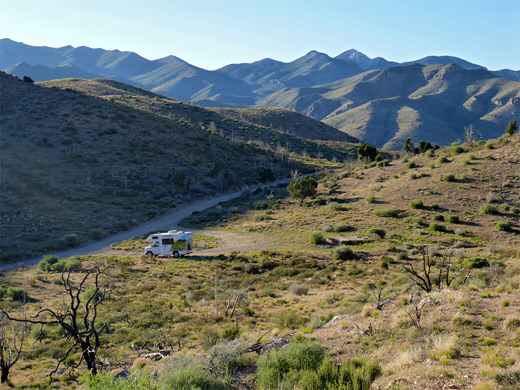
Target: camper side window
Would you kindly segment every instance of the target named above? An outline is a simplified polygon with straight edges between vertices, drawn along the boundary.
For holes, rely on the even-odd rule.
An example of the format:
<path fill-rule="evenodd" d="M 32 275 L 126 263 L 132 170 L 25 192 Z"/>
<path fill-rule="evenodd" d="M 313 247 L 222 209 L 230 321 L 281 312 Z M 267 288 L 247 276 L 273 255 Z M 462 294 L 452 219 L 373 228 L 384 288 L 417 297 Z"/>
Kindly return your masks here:
<path fill-rule="evenodd" d="M 163 239 L 162 240 L 162 245 L 172 245 L 174 242 L 175 241 L 171 238 L 165 238 Z"/>

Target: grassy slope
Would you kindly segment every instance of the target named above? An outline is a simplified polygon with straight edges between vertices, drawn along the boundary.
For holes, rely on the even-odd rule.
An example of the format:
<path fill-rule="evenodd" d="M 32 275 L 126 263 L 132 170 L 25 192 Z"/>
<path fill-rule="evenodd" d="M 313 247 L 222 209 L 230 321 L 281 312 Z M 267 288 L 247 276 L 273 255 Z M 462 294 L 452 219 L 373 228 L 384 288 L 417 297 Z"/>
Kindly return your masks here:
<path fill-rule="evenodd" d="M 14 259 L 44 251 L 50 251 L 65 246 L 59 239 L 68 234 L 78 234 L 79 240 L 83 242 L 122 230 L 164 212 L 180 203 L 247 185 L 288 176 L 293 169 L 307 171 L 335 164 L 315 157 L 342 160 L 349 155 L 347 143 L 327 144 L 295 137 L 282 131 L 235 120 L 197 106 L 188 105 L 123 84 L 107 80 L 61 80 L 32 85 L 3 74 L 0 78 L 2 106 L 1 139 L 2 197 L 1 252 L 3 260 Z"/>
<path fill-rule="evenodd" d="M 253 281 L 247 300 L 239 312 L 240 337 L 249 345 L 268 329 L 274 327 L 273 333 L 288 332 L 278 328 L 279 320 L 292 310 L 302 322 L 294 326 L 295 330 L 321 341 L 331 355 L 343 357 L 371 357 L 379 360 L 384 368 L 384 375 L 377 380 L 375 388 L 394 389 L 441 389 L 445 388 L 476 389 L 500 389 L 493 375 L 520 371 L 518 352 L 520 330 L 513 320 L 519 319 L 520 291 L 520 254 L 519 141 L 518 136 L 510 143 L 492 142 L 494 148 L 464 145 L 466 152 L 454 155 L 444 148 L 433 157 L 418 156 L 381 168 L 350 167 L 341 177 L 339 190 L 333 195 L 321 184 L 318 198 L 304 205 L 287 198 L 283 189 L 276 190 L 274 199 L 265 192 L 249 198 L 242 198 L 186 220 L 185 225 L 192 227 L 203 225 L 244 234 L 261 234 L 273 243 L 271 251 L 206 256 L 201 252 L 180 260 L 143 258 L 139 249 L 127 256 L 80 258 L 85 267 L 93 261 L 107 262 L 113 266 L 113 277 L 118 279 L 120 298 L 104 307 L 101 318 L 112 321 L 111 334 L 104 336 L 107 344 L 102 353 L 112 363 L 131 364 L 136 354 L 127 346 L 182 338 L 182 353 L 199 353 L 204 328 L 226 329 L 236 322 L 231 320 L 215 315 L 213 305 L 215 275 L 223 291 Z M 473 270 L 463 285 L 460 277 L 453 281 L 452 288 L 421 295 L 437 300 L 438 304 L 424 307 L 419 327 L 412 326 L 408 313 L 413 317 L 416 309 L 409 302 L 411 292 L 416 291 L 403 272 L 402 265 L 406 257 L 419 266 L 421 257 L 417 249 L 422 244 L 446 256 L 456 266 L 471 256 L 483 256 L 493 263 L 493 267 Z M 310 233 L 322 229 L 324 224 L 348 224 L 353 231 L 345 233 L 325 233 L 325 237 L 366 236 L 370 227 L 382 227 L 387 233 L 386 238 L 351 247 L 360 258 L 346 261 L 334 259 L 332 246 L 313 246 L 309 240 Z M 53 283 L 60 275 L 38 272 L 34 267 L 5 274 L 1 285 L 23 287 L 37 301 L 27 305 L 29 312 L 43 305 L 60 304 L 59 286 Z M 59 348 L 59 335 L 50 328 L 47 338 L 18 364 L 12 373 L 12 381 L 22 386 L 40 382 L 52 363 L 51 357 Z M 404 215 L 400 218 L 377 217 L 373 211 L 394 206 Z M 383 297 L 396 299 L 381 310 L 372 309 L 379 289 Z M 504 218 L 513 221 L 513 232 L 496 231 L 495 224 Z M 306 296 L 291 293 L 291 284 L 302 284 L 311 288 Z M 499 214 L 480 214 L 479 208 L 491 200 Z M 438 222 L 436 216 L 459 215 L 460 224 Z M 319 327 L 335 314 L 349 315 L 327 327 Z M 447 232 L 433 232 L 426 227 L 433 222 L 445 225 Z M 121 244 L 120 249 L 141 248 L 142 240 Z M 203 245 L 218 246 L 219 242 L 207 236 L 199 236 Z M 410 208 L 409 201 L 423 200 L 424 209 Z M 382 256 L 390 256 L 389 269 L 380 267 Z M 147 362 L 148 370 L 162 369 L 162 363 Z M 439 176 L 455 175 L 453 182 L 440 181 Z M 15 305 L 6 299 L 2 304 L 15 311 Z M 449 163 L 437 162 L 440 156 L 447 156 Z M 364 199 L 370 196 L 376 197 L 372 204 Z M 322 184 L 331 179 L 324 174 Z M 239 375 L 235 381 L 249 380 Z M 413 161 L 417 168 L 407 168 Z"/>

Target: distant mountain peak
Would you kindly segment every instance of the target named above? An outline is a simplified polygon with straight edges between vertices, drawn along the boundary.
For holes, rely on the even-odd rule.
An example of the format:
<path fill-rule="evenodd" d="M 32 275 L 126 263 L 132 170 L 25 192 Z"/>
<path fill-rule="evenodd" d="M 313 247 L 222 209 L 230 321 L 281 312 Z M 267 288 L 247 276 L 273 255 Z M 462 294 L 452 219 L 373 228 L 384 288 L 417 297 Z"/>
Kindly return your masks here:
<path fill-rule="evenodd" d="M 371 59 L 363 53 L 358 51 L 354 49 L 350 49 L 334 57 L 337 59 L 345 60 L 349 60 L 354 62 L 360 65 L 362 65 L 370 61 Z"/>

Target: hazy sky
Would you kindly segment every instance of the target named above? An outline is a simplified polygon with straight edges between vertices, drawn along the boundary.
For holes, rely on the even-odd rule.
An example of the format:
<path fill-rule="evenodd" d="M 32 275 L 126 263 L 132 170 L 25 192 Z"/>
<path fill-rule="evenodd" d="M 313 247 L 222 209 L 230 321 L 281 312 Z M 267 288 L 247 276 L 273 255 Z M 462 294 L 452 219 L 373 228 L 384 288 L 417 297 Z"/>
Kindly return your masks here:
<path fill-rule="evenodd" d="M 520 69 L 520 0 L 276 0 L 0 0 L 0 38 L 8 38 L 28 44 L 58 47 L 67 45 L 95 47 L 133 51 L 150 60 L 174 54 L 194 65 L 209 69 L 215 69 L 230 63 L 250 62 L 267 57 L 289 62 L 314 49 L 334 56 L 352 47 L 372 57 L 380 56 L 392 61 L 409 61 L 429 55 L 453 55 L 492 69 Z"/>

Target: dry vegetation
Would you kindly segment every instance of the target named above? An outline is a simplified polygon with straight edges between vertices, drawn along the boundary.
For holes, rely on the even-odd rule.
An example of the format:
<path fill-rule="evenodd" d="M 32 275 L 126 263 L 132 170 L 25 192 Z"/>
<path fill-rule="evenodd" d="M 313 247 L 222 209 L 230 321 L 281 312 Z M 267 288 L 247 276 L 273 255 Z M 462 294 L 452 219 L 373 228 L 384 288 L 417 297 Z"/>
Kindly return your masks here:
<path fill-rule="evenodd" d="M 382 369 L 371 389 L 513 389 L 519 387 L 520 357 L 520 201 L 519 140 L 517 136 L 489 142 L 492 146 L 463 144 L 461 149 L 443 148 L 430 155 L 411 156 L 382 167 L 349 166 L 345 170 L 319 175 L 318 196 L 303 203 L 288 198 L 284 188 L 253 193 L 185 219 L 186 228 L 205 228 L 198 237 L 201 249 L 184 259 L 148 258 L 142 256 L 142 238 L 119 244 L 112 249 L 126 251 L 120 256 L 86 256 L 77 258 L 84 270 L 97 261 L 110 266 L 110 279 L 117 287 L 114 299 L 102 305 L 99 320 L 110 323 L 99 353 L 108 370 L 138 370 L 159 373 L 159 378 L 172 378 L 178 363 L 194 358 L 224 380 L 223 388 L 263 388 L 268 381 L 266 354 L 245 353 L 235 360 L 216 358 L 254 344 L 262 335 L 264 342 L 283 335 L 292 340 L 315 339 L 325 348 L 325 359 L 338 359 L 345 362 L 353 358 L 376 360 Z M 2 274 L 2 308 L 21 316 L 13 289 L 22 289 L 30 298 L 24 306 L 29 316 L 42 307 L 58 307 L 64 300 L 59 273 L 45 272 L 33 267 Z M 16 388 L 48 387 L 46 376 L 66 344 L 59 328 L 47 327 L 40 342 L 38 330 L 32 330 L 21 361 L 12 370 L 10 381 Z M 422 264 L 426 257 L 431 267 L 432 291 L 426 292 L 413 283 L 403 267 L 411 264 L 423 277 Z M 224 251 L 228 239 L 244 240 L 250 244 L 241 253 Z M 140 355 L 163 348 L 173 352 L 161 361 L 144 360 Z M 66 369 L 55 387 L 76 387 Z M 450 263 L 451 286 L 446 288 L 446 262 Z M 312 379 L 309 373 L 299 384 L 304 389 Z M 497 222 L 510 221 L 506 230 L 497 227 Z M 318 245 L 310 241 L 319 231 L 321 238 Z M 490 204 L 493 212 L 482 212 L 481 206 Z M 270 244 L 270 250 L 258 250 L 258 245 Z M 84 271 L 75 271 L 72 277 L 80 278 Z M 451 181 L 439 179 L 453 174 Z"/>

